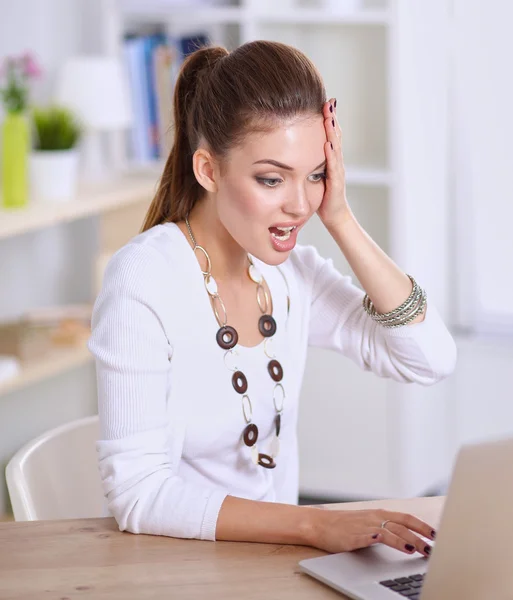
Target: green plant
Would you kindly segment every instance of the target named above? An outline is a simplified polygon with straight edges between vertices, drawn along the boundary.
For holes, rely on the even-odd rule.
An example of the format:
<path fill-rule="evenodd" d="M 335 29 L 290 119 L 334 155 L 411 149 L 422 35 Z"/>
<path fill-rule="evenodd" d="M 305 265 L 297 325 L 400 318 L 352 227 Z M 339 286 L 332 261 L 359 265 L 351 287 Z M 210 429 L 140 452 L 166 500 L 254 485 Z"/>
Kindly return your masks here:
<path fill-rule="evenodd" d="M 52 106 L 45 108 L 35 108 L 33 111 L 34 135 L 34 150 L 49 151 L 67 150 L 75 147 L 80 138 L 82 130 L 81 126 L 73 113 L 67 108 L 56 106 Z"/>

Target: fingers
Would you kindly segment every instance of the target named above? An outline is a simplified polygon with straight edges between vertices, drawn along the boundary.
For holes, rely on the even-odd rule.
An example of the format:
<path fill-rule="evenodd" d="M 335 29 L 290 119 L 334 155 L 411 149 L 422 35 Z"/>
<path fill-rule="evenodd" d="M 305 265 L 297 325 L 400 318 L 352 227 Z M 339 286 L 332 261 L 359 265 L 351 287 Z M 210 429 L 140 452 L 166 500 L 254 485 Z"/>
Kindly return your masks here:
<path fill-rule="evenodd" d="M 411 554 L 416 551 L 425 556 L 429 556 L 431 552 L 431 546 L 414 533 L 417 533 L 426 538 L 431 539 L 435 538 L 436 532 L 430 525 L 410 514 L 390 511 L 379 511 L 377 516 L 382 521 L 388 521 L 382 531 L 388 531 L 393 536 L 391 537 L 385 533 L 382 540 L 388 545 L 393 544 L 394 547 Z"/>
<path fill-rule="evenodd" d="M 401 536 L 389 529 L 375 528 L 369 533 L 359 536 L 355 542 L 354 549 L 356 549 L 368 547 L 377 543 L 382 543 L 388 546 L 406 554 L 412 555 L 418 550 L 414 534 L 410 534 L 407 538 Z M 425 555 L 426 557 L 426 553 L 422 552 Z"/>
<path fill-rule="evenodd" d="M 383 537 L 382 533 L 377 531 L 372 532 L 357 536 L 352 549 L 354 550 L 368 547 L 379 543 L 383 543 Z"/>
<path fill-rule="evenodd" d="M 426 557 L 430 556 L 431 546 L 419 538 L 408 529 L 400 525 L 388 523 L 385 529 L 381 528 L 375 528 L 369 533 L 359 536 L 355 541 L 353 549 L 365 548 L 378 543 L 382 543 L 403 553 L 411 555 L 417 552 Z"/>
<path fill-rule="evenodd" d="M 335 98 L 331 98 L 325 103 L 324 108 L 324 117 L 326 118 L 331 117 L 335 117 L 336 113 Z"/>
<path fill-rule="evenodd" d="M 411 553 L 416 550 L 427 558 L 431 554 L 431 546 L 417 536 L 409 529 L 403 526 L 393 522 L 388 522 L 385 528 L 385 531 L 389 531 L 402 541 L 403 545 L 408 553 Z M 415 549 L 412 552 L 411 548 Z M 409 545 L 410 550 L 407 549 Z"/>
<path fill-rule="evenodd" d="M 324 111 L 324 122 L 327 139 L 326 149 L 325 151 L 327 155 L 331 153 L 331 158 L 336 160 L 328 160 L 328 168 L 343 168 L 344 163 L 343 158 L 341 138 L 341 131 L 337 120 L 335 104 L 336 99 L 332 98 L 325 104 Z"/>
<path fill-rule="evenodd" d="M 416 544 L 398 535 L 388 528 L 389 523 L 385 529 L 379 528 L 380 534 L 382 539 L 382 543 L 393 548 L 410 555 L 415 553 L 417 550 Z M 373 532 L 377 534 L 377 531 Z"/>
<path fill-rule="evenodd" d="M 337 99 L 331 98 L 325 105 L 324 109 L 325 127 L 328 135 L 328 139 L 330 139 L 330 134 L 333 134 L 336 139 L 341 138 L 341 130 L 338 122 L 335 103 Z"/>
<path fill-rule="evenodd" d="M 379 514 L 384 518 L 381 520 L 388 520 L 393 523 L 401 525 L 429 539 L 435 539 L 436 532 L 430 525 L 410 514 L 390 511 L 383 511 Z M 387 524 L 388 529 L 390 524 Z"/>

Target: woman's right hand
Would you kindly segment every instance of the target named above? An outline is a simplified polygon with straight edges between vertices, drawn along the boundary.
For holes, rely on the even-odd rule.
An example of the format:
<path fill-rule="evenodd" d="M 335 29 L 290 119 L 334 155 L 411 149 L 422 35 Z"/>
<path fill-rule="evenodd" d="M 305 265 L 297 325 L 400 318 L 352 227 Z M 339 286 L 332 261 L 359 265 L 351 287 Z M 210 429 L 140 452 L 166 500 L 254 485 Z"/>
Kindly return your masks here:
<path fill-rule="evenodd" d="M 433 540 L 436 534 L 434 528 L 416 517 L 410 514 L 379 509 L 359 510 L 317 510 L 312 514 L 312 520 L 308 529 L 307 543 L 322 550 L 332 553 L 337 553 L 354 550 L 382 543 L 410 555 L 417 552 L 427 557 L 431 551 L 431 546 L 419 536 Z M 386 521 L 385 528 L 380 526 Z"/>

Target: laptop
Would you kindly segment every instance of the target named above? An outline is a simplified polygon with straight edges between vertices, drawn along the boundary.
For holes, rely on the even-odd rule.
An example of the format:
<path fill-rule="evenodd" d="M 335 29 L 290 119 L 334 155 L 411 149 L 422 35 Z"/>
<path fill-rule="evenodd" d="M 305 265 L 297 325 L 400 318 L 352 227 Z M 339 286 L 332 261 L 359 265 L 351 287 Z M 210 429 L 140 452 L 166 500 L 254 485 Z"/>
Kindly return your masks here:
<path fill-rule="evenodd" d="M 459 451 L 430 559 L 417 555 L 409 556 L 381 544 L 356 551 L 303 560 L 299 564 L 302 571 L 355 600 L 397 600 L 408 598 L 415 600 L 508 600 L 513 598 L 513 439 L 504 439 L 478 444 L 466 445 Z"/>

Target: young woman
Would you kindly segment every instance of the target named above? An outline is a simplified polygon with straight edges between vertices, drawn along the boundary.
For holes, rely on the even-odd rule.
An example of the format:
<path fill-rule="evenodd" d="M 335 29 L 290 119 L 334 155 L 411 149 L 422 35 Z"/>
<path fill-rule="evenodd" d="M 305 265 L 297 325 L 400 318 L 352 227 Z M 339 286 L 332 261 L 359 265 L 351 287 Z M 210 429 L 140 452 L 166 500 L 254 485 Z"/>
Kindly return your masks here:
<path fill-rule="evenodd" d="M 255 40 L 230 53 L 222 47 L 201 48 L 184 60 L 174 95 L 175 141 L 141 233 L 116 253 L 109 263 L 95 308 L 89 349 L 96 356 L 101 434 L 98 446 L 100 470 L 108 506 L 122 531 L 190 538 L 305 544 L 336 553 L 382 542 L 406 553 L 429 554 L 430 547 L 422 538 L 434 538 L 433 528 L 411 515 L 382 511 L 326 511 L 298 505 L 298 453 L 296 427 L 298 404 L 308 345 L 330 348 L 379 376 L 430 386 L 453 372 L 456 357 L 455 344 L 432 303 L 427 304 L 425 292 L 378 247 L 357 222 L 346 199 L 341 136 L 335 98 L 328 101 L 322 79 L 311 61 L 295 48 L 279 43 Z M 341 274 L 311 246 L 296 245 L 297 234 L 315 212 L 341 249 L 365 291 Z"/>

